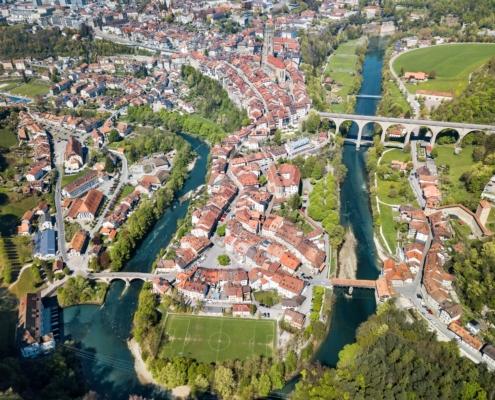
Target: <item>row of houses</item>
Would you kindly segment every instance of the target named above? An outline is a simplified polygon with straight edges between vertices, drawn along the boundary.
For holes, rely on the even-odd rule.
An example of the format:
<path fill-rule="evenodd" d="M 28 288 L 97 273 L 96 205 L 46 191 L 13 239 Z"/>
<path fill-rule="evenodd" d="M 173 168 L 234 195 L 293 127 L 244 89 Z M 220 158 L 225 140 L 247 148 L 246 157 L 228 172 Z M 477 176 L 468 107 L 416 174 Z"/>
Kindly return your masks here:
<path fill-rule="evenodd" d="M 33 119 L 31 115 L 23 110 L 19 114 L 19 121 L 17 129 L 17 135 L 20 143 L 26 143 L 32 151 L 32 160 L 24 175 L 30 189 L 40 192 L 45 192 L 50 190 L 50 180 L 48 175 L 52 168 L 53 163 L 52 158 L 52 147 L 51 139 L 47 131 Z"/>

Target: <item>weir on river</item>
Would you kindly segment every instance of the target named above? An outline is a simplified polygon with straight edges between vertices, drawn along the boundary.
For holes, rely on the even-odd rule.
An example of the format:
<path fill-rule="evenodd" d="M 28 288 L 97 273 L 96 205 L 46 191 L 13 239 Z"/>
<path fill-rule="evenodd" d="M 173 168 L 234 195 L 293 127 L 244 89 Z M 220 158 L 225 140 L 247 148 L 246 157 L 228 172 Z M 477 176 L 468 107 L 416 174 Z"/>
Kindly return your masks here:
<path fill-rule="evenodd" d="M 167 394 L 152 386 L 140 385 L 134 370 L 134 361 L 126 342 L 129 336 L 133 317 L 142 283 L 138 281 L 134 282 L 124 292 L 124 282 L 116 281 L 110 288 L 103 306 L 84 305 L 71 307 L 63 310 L 64 336 L 74 339 L 78 347 L 70 347 L 82 360 L 85 378 L 90 388 L 112 400 L 128 399 L 129 394 L 138 394 L 156 399 L 169 398 Z M 356 151 L 354 144 L 344 145 L 343 161 L 348 171 L 341 188 L 341 220 L 344 226 L 349 227 L 355 235 L 358 245 L 356 249 L 357 267 L 356 277 L 360 279 L 376 279 L 379 273 L 376 263 L 376 251 L 373 238 L 373 224 L 367 187 L 367 175 L 365 165 L 366 148 Z M 372 292 L 355 290 L 352 297 L 337 296 L 332 311 L 330 332 L 315 356 L 315 361 L 334 367 L 338 359 L 338 353 L 345 345 L 354 341 L 357 327 L 376 310 L 375 298 Z M 156 224 L 154 228 L 138 248 L 134 256 L 125 267 L 125 271 L 148 272 L 160 249 L 168 244 L 175 232 L 177 221 L 185 216 L 190 201 L 181 202 L 176 200 L 173 205 Z M 363 80 L 360 93 L 368 95 L 358 97 L 355 110 L 357 114 L 374 115 L 381 91 L 381 74 L 383 51 L 376 40 L 371 40 L 363 67 Z M 197 139 L 183 135 L 200 156 L 177 198 L 204 184 L 209 147 Z M 349 138 L 357 137 L 357 127 L 351 127 Z M 283 397 L 294 387 L 290 384 L 280 393 Z"/>

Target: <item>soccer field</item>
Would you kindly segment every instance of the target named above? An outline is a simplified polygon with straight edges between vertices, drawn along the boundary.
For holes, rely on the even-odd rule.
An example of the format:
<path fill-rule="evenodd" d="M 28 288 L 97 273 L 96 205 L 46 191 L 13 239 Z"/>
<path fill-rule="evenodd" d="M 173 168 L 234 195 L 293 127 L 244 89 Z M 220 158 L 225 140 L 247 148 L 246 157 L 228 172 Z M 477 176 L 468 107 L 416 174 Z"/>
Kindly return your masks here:
<path fill-rule="evenodd" d="M 429 73 L 434 70 L 437 78 L 415 85 L 407 85 L 409 91 L 414 93 L 419 89 L 453 92 L 455 95 L 459 95 L 466 87 L 468 83 L 470 74 L 475 70 L 487 62 L 490 58 L 495 57 L 495 44 L 465 43 L 459 44 L 443 45 L 416 49 L 405 53 L 401 55 L 394 61 L 393 66 L 394 71 L 399 75 L 401 70 L 413 72 L 423 71 Z"/>
<path fill-rule="evenodd" d="M 223 361 L 229 359 L 245 359 L 255 355 L 272 356 L 275 349 L 276 344 L 276 321 L 219 317 L 208 317 L 178 314 L 168 314 L 165 329 L 168 339 L 166 345 L 159 350 L 165 357 L 184 356 L 204 362 L 210 362 Z"/>

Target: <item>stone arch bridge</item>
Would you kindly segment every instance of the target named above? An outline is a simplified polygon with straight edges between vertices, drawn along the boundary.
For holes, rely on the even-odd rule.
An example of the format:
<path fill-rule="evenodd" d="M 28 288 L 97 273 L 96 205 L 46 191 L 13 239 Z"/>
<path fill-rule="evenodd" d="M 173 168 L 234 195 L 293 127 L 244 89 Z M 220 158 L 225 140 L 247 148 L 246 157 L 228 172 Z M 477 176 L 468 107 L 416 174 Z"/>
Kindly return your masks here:
<path fill-rule="evenodd" d="M 129 286 L 132 281 L 136 280 L 140 280 L 145 282 L 150 281 L 156 278 L 166 278 L 166 275 L 152 273 L 130 272 L 101 272 L 99 273 L 88 273 L 86 277 L 89 279 L 94 280 L 101 281 L 109 284 L 110 283 L 115 280 L 121 280 L 125 282 L 126 286 Z"/>
<path fill-rule="evenodd" d="M 393 126 L 400 125 L 404 127 L 407 131 L 404 144 L 410 143 L 411 135 L 415 132 L 419 132 L 420 128 L 425 128 L 429 129 L 432 135 L 431 140 L 431 145 L 434 145 L 438 135 L 443 131 L 448 130 L 453 130 L 457 132 L 459 137 L 457 142 L 461 142 L 464 137 L 472 132 L 482 132 L 486 134 L 495 134 L 495 125 L 487 125 L 467 123 L 449 122 L 429 120 L 421 120 L 402 118 L 398 118 L 375 116 L 320 112 L 319 114 L 321 118 L 331 120 L 336 126 L 335 132 L 339 132 L 339 128 L 343 123 L 348 121 L 356 123 L 358 127 L 358 134 L 357 139 L 348 139 L 349 142 L 355 143 L 358 150 L 361 145 L 370 145 L 370 140 L 363 139 L 363 133 L 364 129 L 368 124 L 373 123 L 381 127 L 382 131 L 381 138 L 381 142 L 385 143 L 387 129 Z"/>

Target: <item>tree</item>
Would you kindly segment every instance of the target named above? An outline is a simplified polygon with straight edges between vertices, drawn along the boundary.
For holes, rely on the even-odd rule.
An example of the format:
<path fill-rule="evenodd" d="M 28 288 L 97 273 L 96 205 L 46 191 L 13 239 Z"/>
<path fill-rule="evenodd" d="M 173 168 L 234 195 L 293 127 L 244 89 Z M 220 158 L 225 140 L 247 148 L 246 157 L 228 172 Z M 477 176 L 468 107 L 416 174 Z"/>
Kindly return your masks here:
<path fill-rule="evenodd" d="M 321 121 L 319 114 L 317 112 L 311 111 L 306 119 L 303 123 L 303 129 L 308 132 L 312 133 L 316 133 L 318 131 Z"/>
<path fill-rule="evenodd" d="M 260 396 L 265 397 L 270 393 L 271 389 L 271 382 L 269 377 L 267 374 L 263 373 L 260 377 L 258 381 L 257 389 Z"/>
<path fill-rule="evenodd" d="M 107 156 L 105 159 L 105 168 L 104 166 L 105 172 L 112 174 L 115 170 L 115 165 L 111 157 Z"/>
<path fill-rule="evenodd" d="M 213 388 L 221 397 L 226 399 L 231 398 L 234 388 L 234 378 L 232 370 L 221 365 L 216 367 L 214 374 L 213 383 Z"/>
<path fill-rule="evenodd" d="M 231 261 L 229 256 L 225 254 L 224 254 L 217 256 L 217 260 L 220 265 L 225 266 L 229 265 Z"/>
<path fill-rule="evenodd" d="M 217 235 L 221 237 L 224 237 L 226 233 L 226 225 L 222 224 L 224 225 L 219 225 L 216 231 Z"/>
<path fill-rule="evenodd" d="M 281 145 L 283 143 L 282 140 L 282 133 L 280 129 L 277 129 L 275 132 L 274 137 L 274 141 L 277 145 Z"/>
<path fill-rule="evenodd" d="M 288 202 L 288 206 L 294 211 L 299 210 L 302 204 L 302 201 L 300 195 L 297 193 L 295 194 L 289 198 Z"/>
<path fill-rule="evenodd" d="M 117 130 L 113 129 L 109 132 L 108 137 L 109 143 L 111 143 L 118 142 L 122 140 L 122 138 L 119 134 Z"/>

